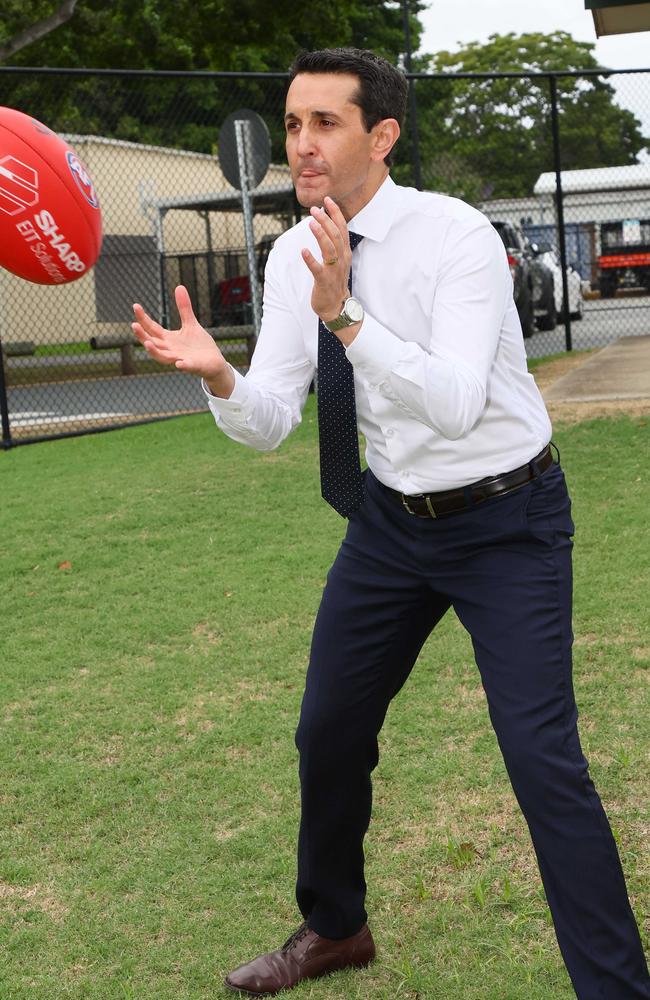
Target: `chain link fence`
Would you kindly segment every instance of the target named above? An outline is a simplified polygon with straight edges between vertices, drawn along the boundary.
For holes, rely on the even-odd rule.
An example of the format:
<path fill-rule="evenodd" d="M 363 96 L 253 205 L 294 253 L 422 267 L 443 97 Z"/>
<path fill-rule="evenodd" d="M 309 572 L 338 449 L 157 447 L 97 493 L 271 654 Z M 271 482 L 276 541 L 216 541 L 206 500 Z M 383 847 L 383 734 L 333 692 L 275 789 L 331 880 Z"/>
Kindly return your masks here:
<path fill-rule="evenodd" d="M 284 156 L 283 114 L 286 74 L 195 74 L 30 69 L 0 68 L 0 105 L 18 108 L 59 132 L 80 155 L 100 196 L 105 233 L 101 256 L 91 273 L 67 286 L 38 286 L 0 270 L 0 409 L 3 446 L 206 410 L 198 379 L 153 364 L 131 334 L 132 302 L 137 301 L 163 323 L 178 324 L 172 291 L 179 282 L 188 286 L 200 322 L 213 333 L 230 362 L 246 371 L 255 340 L 251 286 L 261 277 L 273 240 L 300 217 Z M 461 197 L 484 211 L 499 231 L 507 250 L 529 356 L 603 345 L 621 336 L 650 334 L 650 159 L 643 131 L 650 132 L 650 71 L 625 73 L 449 75 L 410 75 L 411 109 L 393 173 L 398 182 Z M 220 125 L 242 107 L 261 114 L 270 132 L 271 162 L 252 196 L 255 255 L 247 255 L 241 196 L 223 174 L 217 152 Z"/>

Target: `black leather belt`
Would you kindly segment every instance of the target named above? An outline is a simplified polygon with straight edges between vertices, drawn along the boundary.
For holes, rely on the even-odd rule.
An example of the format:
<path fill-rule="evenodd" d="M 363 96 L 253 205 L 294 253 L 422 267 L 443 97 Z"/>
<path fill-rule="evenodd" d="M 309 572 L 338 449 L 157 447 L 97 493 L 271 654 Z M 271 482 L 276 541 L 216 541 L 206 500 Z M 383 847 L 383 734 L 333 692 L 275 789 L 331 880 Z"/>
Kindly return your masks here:
<path fill-rule="evenodd" d="M 408 513 L 419 517 L 436 518 L 466 510 L 490 498 L 511 492 L 533 480 L 545 472 L 554 461 L 550 444 L 528 463 L 502 475 L 487 478 L 467 486 L 444 492 L 428 493 L 409 496 L 380 484 L 387 493 L 399 501 Z"/>

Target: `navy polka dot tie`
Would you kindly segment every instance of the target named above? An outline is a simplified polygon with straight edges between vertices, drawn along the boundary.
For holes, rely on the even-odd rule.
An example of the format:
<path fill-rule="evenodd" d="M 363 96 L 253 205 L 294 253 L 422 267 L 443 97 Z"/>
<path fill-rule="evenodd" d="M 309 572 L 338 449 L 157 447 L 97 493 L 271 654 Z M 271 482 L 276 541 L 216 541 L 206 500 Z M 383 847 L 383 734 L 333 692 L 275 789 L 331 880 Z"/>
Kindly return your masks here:
<path fill-rule="evenodd" d="M 337 336 L 333 333 L 319 319 L 318 359 L 318 408 L 321 490 L 323 498 L 342 516 L 347 517 L 360 506 L 363 496 L 356 413 L 353 366 L 346 357 L 344 346 Z M 363 238 L 359 234 L 349 232 L 350 246 L 353 251 Z M 348 287 L 352 292 L 352 281 L 350 272 Z"/>

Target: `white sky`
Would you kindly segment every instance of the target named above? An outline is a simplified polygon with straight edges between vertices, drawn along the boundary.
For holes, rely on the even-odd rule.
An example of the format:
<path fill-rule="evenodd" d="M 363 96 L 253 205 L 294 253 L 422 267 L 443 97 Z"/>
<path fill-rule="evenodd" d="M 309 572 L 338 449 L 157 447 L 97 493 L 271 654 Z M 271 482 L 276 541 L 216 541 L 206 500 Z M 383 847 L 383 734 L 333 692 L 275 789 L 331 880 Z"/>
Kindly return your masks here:
<path fill-rule="evenodd" d="M 428 8 L 419 17 L 425 28 L 420 49 L 425 52 L 434 52 L 442 49 L 455 50 L 459 44 L 474 41 L 486 41 L 490 34 L 565 31 L 578 40 L 596 43 L 595 55 L 600 64 L 615 68 L 629 68 L 650 67 L 650 31 L 596 38 L 592 14 L 584 9 L 584 0 L 462 0 L 429 0 Z"/>
<path fill-rule="evenodd" d="M 566 31 L 576 39 L 595 43 L 594 56 L 601 65 L 617 69 L 650 68 L 650 31 L 596 38 L 592 14 L 585 9 L 583 0 L 479 0 L 428 0 L 429 7 L 419 15 L 425 29 L 421 42 L 420 52 L 431 53 L 445 49 L 454 52 L 461 45 L 473 41 L 485 42 L 490 34 Z M 650 72 L 646 75 L 611 78 L 617 92 L 618 103 L 632 110 L 641 121 L 645 135 L 650 137 Z"/>

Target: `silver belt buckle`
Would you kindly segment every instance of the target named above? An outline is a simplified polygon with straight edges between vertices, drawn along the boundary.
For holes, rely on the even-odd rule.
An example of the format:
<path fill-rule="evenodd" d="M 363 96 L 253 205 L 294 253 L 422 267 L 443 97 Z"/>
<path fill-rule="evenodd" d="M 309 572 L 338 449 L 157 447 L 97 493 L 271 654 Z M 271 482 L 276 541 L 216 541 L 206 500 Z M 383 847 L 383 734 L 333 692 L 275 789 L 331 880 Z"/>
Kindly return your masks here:
<path fill-rule="evenodd" d="M 431 503 L 430 497 L 421 493 L 420 498 L 424 500 L 426 506 L 430 516 L 435 519 L 437 515 Z M 423 515 L 419 515 L 410 508 L 407 496 L 402 493 L 400 495 L 403 506 L 408 513 L 413 516 L 425 516 Z"/>
<path fill-rule="evenodd" d="M 407 497 L 402 492 L 400 495 L 402 504 L 405 509 L 411 516 L 415 516 L 415 512 L 411 509 L 408 503 Z"/>

